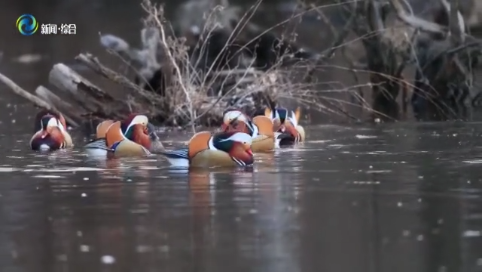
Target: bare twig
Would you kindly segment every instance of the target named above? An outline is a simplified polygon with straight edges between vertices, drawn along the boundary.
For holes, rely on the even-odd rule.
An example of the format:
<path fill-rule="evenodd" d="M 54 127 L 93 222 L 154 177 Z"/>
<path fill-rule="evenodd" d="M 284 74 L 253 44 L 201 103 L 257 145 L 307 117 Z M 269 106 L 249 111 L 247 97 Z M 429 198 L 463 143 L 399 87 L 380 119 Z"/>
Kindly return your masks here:
<path fill-rule="evenodd" d="M 45 109 L 60 113 L 65 116 L 66 121 L 73 125 L 73 126 L 77 126 L 79 124 L 76 122 L 67 115 L 61 112 L 51 104 L 36 96 L 31 94 L 19 86 L 10 79 L 4 75 L 0 73 L 0 81 L 1 81 L 7 86 L 16 94 L 24 98 L 32 103 L 36 106 Z"/>
<path fill-rule="evenodd" d="M 407 14 L 407 13 L 404 8 L 400 1 L 401 0 L 390 0 L 391 3 L 396 12 L 399 19 L 415 28 L 418 28 L 424 31 L 441 34 L 446 34 L 447 32 L 446 28 L 438 24 L 421 19 L 412 15 Z"/>
<path fill-rule="evenodd" d="M 151 15 L 151 19 L 155 22 L 160 33 L 161 44 L 170 62 L 169 64 L 174 68 L 175 75 L 180 86 L 179 86 L 183 92 L 187 101 L 191 120 L 196 119 L 196 114 L 193 107 L 193 103 L 191 97 L 188 87 L 185 86 L 181 70 L 178 65 L 176 60 L 171 52 L 168 44 L 166 35 L 163 24 L 160 19 L 163 15 L 163 11 L 162 7 L 157 8 L 148 1 L 143 1 L 143 9 Z M 192 125 L 192 131 L 195 132 L 195 127 L 196 126 Z"/>

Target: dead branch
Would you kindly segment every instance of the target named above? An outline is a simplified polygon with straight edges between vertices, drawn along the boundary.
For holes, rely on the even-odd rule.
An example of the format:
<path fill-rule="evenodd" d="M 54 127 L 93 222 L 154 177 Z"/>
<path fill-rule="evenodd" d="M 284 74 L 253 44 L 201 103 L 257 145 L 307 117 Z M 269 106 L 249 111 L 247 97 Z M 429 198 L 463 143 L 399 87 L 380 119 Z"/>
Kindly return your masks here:
<path fill-rule="evenodd" d="M 440 0 L 446 11 L 449 16 L 449 28 L 450 32 L 449 34 L 454 44 L 459 44 L 465 41 L 465 24 L 464 19 L 459 9 L 459 0 L 450 0 L 450 4 L 447 0 Z"/>
<path fill-rule="evenodd" d="M 16 84 L 10 79 L 4 75 L 0 73 L 0 81 L 1 81 L 7 86 L 16 94 L 28 100 L 38 107 L 43 108 L 50 110 L 53 110 L 51 105 L 46 102 L 40 98 L 36 97 L 36 96 L 31 94 Z"/>
<path fill-rule="evenodd" d="M 395 10 L 397 14 L 398 18 L 407 24 L 415 28 L 418 28 L 424 31 L 440 34 L 446 34 L 448 30 L 444 27 L 435 23 L 424 20 L 409 14 L 405 10 L 403 6 L 399 0 L 389 0 Z"/>
<path fill-rule="evenodd" d="M 19 86 L 10 79 L 4 75 L 0 73 L 0 81 L 1 81 L 7 86 L 16 94 L 24 98 L 32 103 L 36 106 L 44 109 L 49 110 L 60 113 L 65 117 L 66 121 L 73 125 L 74 126 L 78 126 L 78 123 L 71 118 L 70 118 L 68 114 L 63 113 L 59 111 L 56 107 L 49 103 L 44 100 L 43 99 L 31 94 Z"/>

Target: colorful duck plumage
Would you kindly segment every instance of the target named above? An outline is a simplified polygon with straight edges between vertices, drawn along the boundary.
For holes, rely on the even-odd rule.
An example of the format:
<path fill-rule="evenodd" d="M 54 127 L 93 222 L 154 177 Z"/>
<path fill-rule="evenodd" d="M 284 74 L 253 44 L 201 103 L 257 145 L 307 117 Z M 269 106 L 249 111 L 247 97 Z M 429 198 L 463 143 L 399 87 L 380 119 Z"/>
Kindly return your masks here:
<path fill-rule="evenodd" d="M 108 155 L 123 156 L 125 153 L 129 156 L 143 155 L 150 154 L 150 152 L 146 153 L 144 149 L 150 150 L 152 144 L 152 140 L 160 142 L 151 125 L 149 125 L 147 116 L 135 114 L 131 114 L 127 119 L 121 122 L 115 122 L 112 120 L 107 120 L 100 123 L 96 129 L 96 139 L 87 144 L 85 148 L 89 155 L 98 156 L 104 156 Z M 117 139 L 119 142 L 127 140 L 121 144 L 123 145 L 117 146 L 113 139 Z M 133 144 L 143 147 L 143 149 L 136 146 L 135 149 Z M 110 134 L 110 141 L 109 143 L 108 136 Z"/>
<path fill-rule="evenodd" d="M 34 128 L 36 132 L 32 137 L 30 141 L 30 146 L 32 150 L 41 151 L 55 150 L 72 147 L 73 145 L 72 139 L 70 135 L 67 131 L 67 126 L 66 122 L 64 118 L 61 114 L 51 111 L 43 110 L 36 115 Z"/>
<path fill-rule="evenodd" d="M 236 131 L 215 133 L 215 134 L 206 131 L 197 133 L 189 140 L 187 148 L 171 151 L 166 151 L 162 152 L 172 166 L 179 167 L 240 167 L 251 166 L 255 162 L 251 148 L 252 140 L 251 136 L 245 133 Z"/>
<path fill-rule="evenodd" d="M 272 110 L 268 108 L 265 111 L 265 116 L 270 118 L 272 120 L 273 124 L 274 131 L 276 132 L 276 138 L 281 146 L 285 145 L 289 145 L 305 141 L 305 132 L 303 127 L 299 124 L 300 114 L 301 116 L 300 108 L 298 108 L 294 111 L 289 112 L 286 108 L 276 108 Z"/>
<path fill-rule="evenodd" d="M 171 165 L 181 167 L 239 167 L 252 166 L 254 162 L 253 151 L 260 152 L 272 150 L 279 145 L 301 142 L 305 141 L 305 133 L 303 127 L 299 125 L 300 113 L 299 108 L 291 112 L 283 108 L 272 109 L 265 109 L 265 115 L 251 118 L 238 109 L 232 109 L 225 112 L 223 118 L 222 132 L 216 133 L 206 132 L 200 132 L 196 134 L 189 140 L 187 148 L 170 151 L 165 151 L 146 115 L 132 114 L 124 121 L 105 120 L 96 127 L 96 139 L 85 146 L 88 151 L 101 152 L 104 158 L 141 156 L 150 155 L 153 142 L 158 142 L 162 148 L 161 154 L 166 157 Z M 33 150 L 54 150 L 73 146 L 71 137 L 66 129 L 67 125 L 62 115 L 49 111 L 42 111 L 36 117 L 35 127 L 36 131 L 29 144 Z"/>
<path fill-rule="evenodd" d="M 239 110 L 229 110 L 224 113 L 223 120 L 222 131 L 240 131 L 249 134 L 252 138 L 252 147 L 253 152 L 260 152 L 273 150 L 276 147 L 274 130 L 272 121 L 268 117 L 264 116 L 257 116 L 251 119 L 245 114 Z"/>
<path fill-rule="evenodd" d="M 105 143 L 108 148 L 108 152 L 107 153 L 108 157 L 122 157 L 143 156 L 151 154 L 149 150 L 150 146 L 150 140 L 147 131 L 146 125 L 142 124 L 136 124 L 130 125 L 126 128 L 125 133 L 122 129 L 122 122 L 118 121 L 110 126 L 106 133 Z"/>

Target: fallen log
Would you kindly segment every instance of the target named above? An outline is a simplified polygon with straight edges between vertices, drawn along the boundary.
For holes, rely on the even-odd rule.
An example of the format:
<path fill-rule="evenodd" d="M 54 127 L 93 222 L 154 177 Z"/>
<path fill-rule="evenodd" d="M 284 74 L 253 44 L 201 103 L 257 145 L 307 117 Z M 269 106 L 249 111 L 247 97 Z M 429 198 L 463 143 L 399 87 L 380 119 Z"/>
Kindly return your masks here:
<path fill-rule="evenodd" d="M 76 102 L 77 107 L 92 115 L 107 118 L 121 118 L 127 114 L 130 107 L 128 103 L 119 99 L 115 99 L 108 95 L 100 88 L 67 66 L 61 63 L 60 63 L 53 66 L 53 67 L 49 74 L 49 82 L 58 89 L 67 94 L 70 98 Z"/>
<path fill-rule="evenodd" d="M 102 107 L 102 103 L 84 94 L 79 91 L 78 85 L 82 83 L 84 86 L 88 86 L 92 89 L 100 89 L 94 85 L 74 71 L 65 65 L 60 63 L 53 66 L 53 67 L 49 74 L 49 82 L 54 86 L 60 90 L 65 92 L 70 98 L 74 99 L 77 103 L 83 107 L 88 111 L 98 111 Z"/>
<path fill-rule="evenodd" d="M 155 104 L 156 102 L 159 104 L 161 103 L 161 99 L 153 93 L 146 91 L 122 75 L 101 64 L 99 60 L 91 54 L 87 53 L 85 54 L 79 54 L 75 59 L 88 67 L 98 74 L 126 88 L 132 92 L 130 94 L 137 96 L 143 100 L 148 103 Z"/>

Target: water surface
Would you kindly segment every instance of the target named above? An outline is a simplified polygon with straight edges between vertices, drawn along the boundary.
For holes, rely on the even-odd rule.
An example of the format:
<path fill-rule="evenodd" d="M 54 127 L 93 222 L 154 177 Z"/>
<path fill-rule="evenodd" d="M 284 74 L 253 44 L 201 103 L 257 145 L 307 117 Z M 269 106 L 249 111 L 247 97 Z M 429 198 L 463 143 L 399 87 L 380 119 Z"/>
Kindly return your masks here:
<path fill-rule="evenodd" d="M 2 135 L 0 167 L 0 270 L 30 272 L 87 271 L 348 271 L 478 271 L 482 265 L 481 235 L 482 227 L 481 203 L 480 146 L 481 124 L 392 124 L 376 126 L 324 126 L 307 129 L 308 140 L 304 145 L 258 156 L 253 171 L 203 169 L 186 173 L 171 170 L 162 158 L 103 161 L 90 161 L 78 150 L 42 155 L 30 152 L 27 145 L 30 135 L 24 132 L 14 137 L 9 132 Z M 164 136 L 167 146 L 178 146 L 190 136 L 186 134 Z M 0 124 L 3 130 L 10 125 Z"/>

